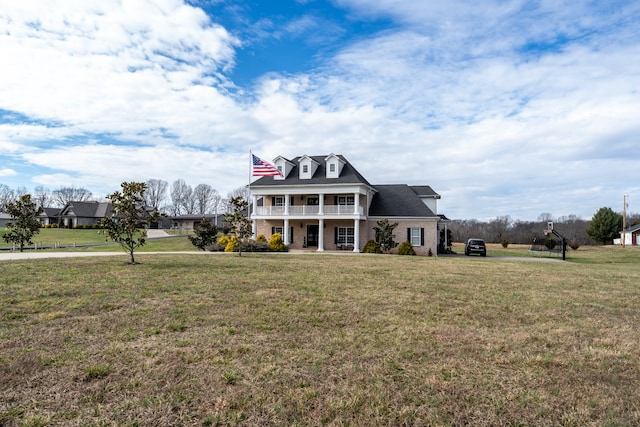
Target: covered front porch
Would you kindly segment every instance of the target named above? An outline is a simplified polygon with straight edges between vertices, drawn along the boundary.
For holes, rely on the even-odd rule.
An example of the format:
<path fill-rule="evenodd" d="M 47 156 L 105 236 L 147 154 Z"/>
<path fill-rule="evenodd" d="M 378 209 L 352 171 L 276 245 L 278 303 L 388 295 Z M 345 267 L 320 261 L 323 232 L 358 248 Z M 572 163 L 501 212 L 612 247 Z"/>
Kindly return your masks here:
<path fill-rule="evenodd" d="M 354 252 L 360 252 L 361 242 L 360 244 L 361 228 L 364 221 L 357 219 L 270 219 L 266 220 L 253 220 L 252 232 L 255 239 L 258 234 L 264 234 L 267 239 L 276 232 L 281 234 L 284 242 L 292 249 L 314 250 L 320 252 L 327 250 L 346 250 Z"/>

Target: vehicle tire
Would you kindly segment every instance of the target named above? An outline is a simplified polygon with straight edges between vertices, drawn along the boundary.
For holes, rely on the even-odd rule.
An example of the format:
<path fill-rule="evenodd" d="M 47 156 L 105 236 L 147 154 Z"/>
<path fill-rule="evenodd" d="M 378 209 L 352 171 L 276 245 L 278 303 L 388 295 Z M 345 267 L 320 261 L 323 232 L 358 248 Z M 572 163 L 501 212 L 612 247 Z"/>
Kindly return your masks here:
<path fill-rule="evenodd" d="M 481 256 L 486 257 L 486 252 L 482 252 L 484 253 L 481 253 Z"/>

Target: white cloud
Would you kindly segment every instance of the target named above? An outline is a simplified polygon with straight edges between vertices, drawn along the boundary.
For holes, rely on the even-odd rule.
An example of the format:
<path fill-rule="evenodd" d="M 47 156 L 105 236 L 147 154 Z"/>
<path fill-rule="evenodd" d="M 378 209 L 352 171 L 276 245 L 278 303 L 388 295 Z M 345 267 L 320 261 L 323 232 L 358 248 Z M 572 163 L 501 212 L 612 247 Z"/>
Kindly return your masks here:
<path fill-rule="evenodd" d="M 30 117 L 60 123 L 76 132 L 120 132 L 124 138 L 134 138 L 151 128 L 166 128 L 177 135 L 208 122 L 211 129 L 227 120 L 216 119 L 216 112 L 233 113 L 235 103 L 221 93 L 229 83 L 221 73 L 234 63 L 234 47 L 238 42 L 222 28 L 212 24 L 202 11 L 175 1 L 153 2 L 139 1 L 90 3 L 78 1 L 72 7 L 66 2 L 11 3 L 0 10 L 0 21 L 7 30 L 0 35 L 0 55 L 11 60 L 0 69 L 2 108 L 19 112 Z M 192 113 L 194 103 L 202 107 L 199 116 L 177 117 L 182 112 Z M 191 143 L 207 143 L 200 139 Z"/>
<path fill-rule="evenodd" d="M 14 170 L 9 168 L 0 168 L 0 177 L 3 177 L 15 175 L 18 173 Z"/>

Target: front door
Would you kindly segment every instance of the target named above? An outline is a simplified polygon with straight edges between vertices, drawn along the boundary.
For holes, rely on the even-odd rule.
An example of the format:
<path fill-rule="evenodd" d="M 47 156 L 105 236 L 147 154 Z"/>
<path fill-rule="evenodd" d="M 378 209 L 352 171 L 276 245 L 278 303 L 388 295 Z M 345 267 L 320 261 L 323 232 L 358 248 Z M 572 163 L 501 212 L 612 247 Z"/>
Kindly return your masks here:
<path fill-rule="evenodd" d="M 317 247 L 318 245 L 318 241 L 319 227 L 316 223 L 315 225 L 311 224 L 307 226 L 307 238 L 306 236 L 307 247 Z"/>

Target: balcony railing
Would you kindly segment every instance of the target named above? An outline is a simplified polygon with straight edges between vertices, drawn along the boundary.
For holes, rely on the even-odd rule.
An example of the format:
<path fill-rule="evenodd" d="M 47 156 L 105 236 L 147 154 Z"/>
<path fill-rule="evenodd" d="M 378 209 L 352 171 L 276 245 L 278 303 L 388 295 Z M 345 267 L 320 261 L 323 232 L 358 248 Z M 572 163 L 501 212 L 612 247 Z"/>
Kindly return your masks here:
<path fill-rule="evenodd" d="M 323 210 L 323 215 L 342 215 L 347 216 L 355 214 L 356 209 L 354 205 L 324 205 Z M 289 206 L 289 216 L 316 216 L 320 214 L 320 206 L 316 205 L 304 205 L 302 206 Z M 285 206 L 258 206 L 256 209 L 256 216 L 285 216 Z M 363 215 L 363 206 L 357 206 L 357 215 Z"/>

